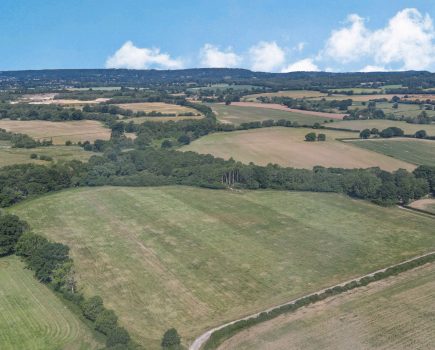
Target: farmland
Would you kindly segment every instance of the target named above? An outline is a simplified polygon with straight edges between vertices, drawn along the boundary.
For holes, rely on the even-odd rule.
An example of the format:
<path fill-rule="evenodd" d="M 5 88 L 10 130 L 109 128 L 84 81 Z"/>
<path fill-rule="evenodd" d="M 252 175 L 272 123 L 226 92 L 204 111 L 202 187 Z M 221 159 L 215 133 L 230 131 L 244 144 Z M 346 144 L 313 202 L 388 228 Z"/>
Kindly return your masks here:
<path fill-rule="evenodd" d="M 172 104 L 157 102 L 147 102 L 145 103 L 133 103 L 117 104 L 117 106 L 122 108 L 131 110 L 134 112 L 147 112 L 145 113 L 155 112 L 171 114 L 174 114 L 178 115 L 184 113 L 192 113 L 196 115 L 200 113 L 196 110 L 189 107 Z"/>
<path fill-rule="evenodd" d="M 328 95 L 326 93 L 322 93 L 318 91 L 308 90 L 290 90 L 288 91 L 282 91 L 266 93 L 261 93 L 244 96 L 243 99 L 244 101 L 257 102 L 257 98 L 260 97 L 278 97 L 301 98 L 322 98 Z"/>
<path fill-rule="evenodd" d="M 194 115 L 196 116 L 147 116 L 143 117 L 125 118 L 122 120 L 125 122 L 132 122 L 136 124 L 139 124 L 148 121 L 159 122 L 170 121 L 174 121 L 192 119 L 199 119 L 203 118 L 202 116 L 198 116 Z"/>
<path fill-rule="evenodd" d="M 31 350 L 50 350 L 65 349 L 78 350 L 99 349 L 103 345 L 95 340 L 92 331 L 56 297 L 50 289 L 36 280 L 31 271 L 25 269 L 24 265 L 17 257 L 2 257 L 0 261 L 0 331 L 0 342 L 2 350 L 26 349 Z"/>
<path fill-rule="evenodd" d="M 433 330 L 435 326 L 435 320 L 433 316 L 435 299 L 435 264 L 432 263 L 356 290 L 332 298 L 301 309 L 291 314 L 284 315 L 240 333 L 236 335 L 221 346 L 220 350 L 241 349 L 267 349 L 271 350 L 298 349 L 335 349 L 339 350 L 352 349 L 431 349 L 435 341 Z"/>
<path fill-rule="evenodd" d="M 424 210 L 432 213 L 435 214 L 435 199 L 433 198 L 425 198 L 413 202 L 409 205 L 413 208 Z"/>
<path fill-rule="evenodd" d="M 268 119 L 277 120 L 284 119 L 304 125 L 312 125 L 315 123 L 322 123 L 331 119 L 318 116 L 296 112 L 254 107 L 244 107 L 220 104 L 211 104 L 210 106 L 217 115 L 218 121 L 225 123 L 230 123 L 238 125 L 242 123 L 257 121 L 270 120 Z"/>
<path fill-rule="evenodd" d="M 71 121 L 57 122 L 33 120 L 31 121 L 0 120 L 0 128 L 16 133 L 21 133 L 26 134 L 38 140 L 53 140 L 53 144 L 58 145 L 64 145 L 68 139 L 74 143 L 81 141 L 93 141 L 97 139 L 108 140 L 110 137 L 110 129 L 104 127 L 103 124 L 97 121 L 89 120 Z"/>
<path fill-rule="evenodd" d="M 152 348 L 158 348 L 161 335 L 170 326 L 176 327 L 186 343 L 202 331 L 222 322 L 287 300 L 294 297 L 424 252 L 435 245 L 435 237 L 432 233 L 433 219 L 395 208 L 380 207 L 367 202 L 353 200 L 338 194 L 274 191 L 232 192 L 183 187 L 137 188 L 102 187 L 70 190 L 45 196 L 16 205 L 9 210 L 28 221 L 34 231 L 71 246 L 80 286 L 87 295 L 101 295 L 108 307 L 114 309 L 120 317 L 121 324 L 127 328 L 135 339 Z"/>
<path fill-rule="evenodd" d="M 435 141 L 404 138 L 396 138 L 392 139 L 374 139 L 350 141 L 353 145 L 372 151 L 381 153 L 409 163 L 420 165 L 430 165 L 435 166 Z"/>
<path fill-rule="evenodd" d="M 412 170 L 416 167 L 412 164 L 377 153 L 356 147 L 349 143 L 341 142 L 336 138 L 354 138 L 359 136 L 355 133 L 330 130 L 321 130 L 326 136 L 326 142 L 306 142 L 304 136 L 314 130 L 303 128 L 279 128 L 275 127 L 232 132 L 211 134 L 201 138 L 182 148 L 182 150 L 214 155 L 226 159 L 233 158 L 245 163 L 253 162 L 257 164 L 264 165 L 271 163 L 298 168 L 311 168 L 317 165 L 328 167 L 363 168 L 378 166 L 386 170 L 394 170 L 401 168 Z"/>

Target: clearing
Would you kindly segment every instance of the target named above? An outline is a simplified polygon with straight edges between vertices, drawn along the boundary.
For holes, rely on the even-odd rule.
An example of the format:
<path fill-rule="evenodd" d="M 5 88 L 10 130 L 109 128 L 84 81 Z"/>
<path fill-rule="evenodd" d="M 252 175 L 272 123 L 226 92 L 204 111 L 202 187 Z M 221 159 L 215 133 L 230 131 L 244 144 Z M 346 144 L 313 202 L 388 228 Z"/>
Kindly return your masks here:
<path fill-rule="evenodd" d="M 432 349 L 435 341 L 435 320 L 433 316 L 435 312 L 435 264 L 432 263 L 349 292 L 339 295 L 279 317 L 243 331 L 231 338 L 219 347 L 220 350 L 236 349 L 240 350 L 263 349 L 274 350 L 297 349 L 332 349 L 336 350 L 359 349 Z"/>
<path fill-rule="evenodd" d="M 293 298 L 432 250 L 435 245 L 435 236 L 432 232 L 434 219 L 397 208 L 385 208 L 363 201 L 354 200 L 339 194 L 278 191 L 245 191 L 235 192 L 184 187 L 169 186 L 141 188 L 109 187 L 73 189 L 26 201 L 8 209 L 29 222 L 34 232 L 69 245 L 75 262 L 79 284 L 87 295 L 101 294 L 108 308 L 114 309 L 120 317 L 121 324 L 129 329 L 134 338 L 149 348 L 159 349 L 161 336 L 166 329 L 176 326 L 186 344 L 203 331 L 224 322 L 286 301 Z"/>
<path fill-rule="evenodd" d="M 204 154 L 209 154 L 226 159 L 233 158 L 244 163 L 254 162 L 259 165 L 265 165 L 272 163 L 295 168 L 306 168 L 310 169 L 314 166 L 319 165 L 327 167 L 356 168 L 366 168 L 378 166 L 385 170 L 396 170 L 401 167 L 412 171 L 416 166 L 412 164 L 383 155 L 379 153 L 359 148 L 348 142 L 337 141 L 341 138 L 354 138 L 359 136 L 355 133 L 331 130 L 300 128 L 273 127 L 269 128 L 254 129 L 242 131 L 213 133 L 196 140 L 181 149 L 185 151 L 192 151 Z M 305 135 L 310 132 L 323 133 L 327 136 L 325 142 L 305 142 Z"/>
<path fill-rule="evenodd" d="M 96 341 L 90 328 L 66 307 L 64 303 L 54 295 L 50 289 L 35 279 L 32 272 L 25 268 L 24 263 L 14 256 L 0 258 L 0 342 L 2 350 L 50 350 L 67 349 L 76 350 L 101 349 L 103 344 Z"/>
<path fill-rule="evenodd" d="M 414 208 L 424 210 L 432 213 L 435 214 L 435 198 L 424 198 L 426 199 L 421 199 L 413 202 L 409 204 L 409 206 Z"/>
<path fill-rule="evenodd" d="M 109 140 L 111 132 L 109 128 L 104 127 L 101 122 L 92 120 L 68 121 L 57 122 L 47 121 L 26 121 L 8 120 L 4 119 L 0 121 L 0 128 L 16 133 L 21 133 L 26 134 L 37 140 L 53 140 L 53 144 L 58 145 L 64 145 L 68 139 L 74 143 L 86 141 L 95 141 L 96 139 Z"/>
<path fill-rule="evenodd" d="M 183 106 L 174 104 L 163 103 L 159 102 L 148 102 L 144 103 L 135 103 L 115 104 L 120 108 L 132 110 L 134 112 L 138 112 L 142 111 L 148 113 L 153 112 L 157 112 L 170 114 L 174 114 L 178 115 L 184 113 L 192 113 L 196 116 L 201 115 L 199 111 L 190 107 Z"/>
<path fill-rule="evenodd" d="M 404 138 L 393 138 L 391 139 L 372 139 L 348 141 L 352 145 L 383 154 L 410 163 L 418 165 L 430 165 L 435 166 L 435 140 L 428 140 Z"/>

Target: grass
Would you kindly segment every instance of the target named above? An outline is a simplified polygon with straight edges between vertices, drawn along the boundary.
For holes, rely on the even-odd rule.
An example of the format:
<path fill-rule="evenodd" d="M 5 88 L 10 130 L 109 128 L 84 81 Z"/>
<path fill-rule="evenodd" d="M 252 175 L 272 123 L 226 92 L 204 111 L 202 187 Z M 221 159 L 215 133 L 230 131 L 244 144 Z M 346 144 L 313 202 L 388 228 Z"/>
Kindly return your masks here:
<path fill-rule="evenodd" d="M 134 188 L 110 187 L 74 189 L 45 196 L 18 204 L 8 210 L 28 221 L 34 231 L 69 245 L 75 262 L 79 283 L 86 295 L 101 294 L 108 308 L 114 309 L 120 317 L 120 321 L 140 343 L 151 349 L 158 349 L 162 333 L 170 327 L 176 327 L 186 344 L 203 331 L 224 321 L 234 319 L 349 278 L 389 265 L 430 250 L 435 246 L 435 237 L 432 233 L 433 219 L 400 209 L 379 207 L 367 202 L 352 200 L 342 195 L 277 191 L 253 191 L 233 192 L 173 186 L 156 188 Z"/>
<path fill-rule="evenodd" d="M 284 349 L 332 349 L 336 350 L 359 349 L 432 349 L 435 341 L 435 320 L 433 310 L 435 299 L 434 291 L 435 287 L 435 265 L 433 263 L 387 279 L 357 290 L 311 306 L 251 328 L 238 334 L 222 345 L 219 349 L 236 349 L 240 350 L 263 349 L 273 350 Z"/>
<path fill-rule="evenodd" d="M 67 161 L 75 159 L 82 161 L 86 161 L 96 153 L 84 151 L 82 147 L 74 146 L 59 146 L 41 147 L 29 149 L 8 147 L 3 144 L 3 147 L 0 146 L 0 167 L 16 164 L 32 163 L 37 164 L 49 164 L 49 162 L 36 159 L 31 159 L 30 155 L 34 153 L 39 156 L 44 155 L 52 157 L 55 162 L 62 161 Z"/>
<path fill-rule="evenodd" d="M 312 125 L 315 123 L 322 123 L 330 119 L 322 117 L 293 112 L 284 111 L 265 108 L 251 107 L 244 107 L 220 104 L 211 104 L 210 106 L 217 115 L 218 121 L 225 123 L 232 123 L 238 125 L 242 123 L 248 122 L 268 120 L 269 119 L 278 120 L 282 119 L 297 122 L 302 125 Z"/>
<path fill-rule="evenodd" d="M 321 98 L 327 96 L 327 94 L 326 93 L 322 93 L 318 91 L 308 90 L 290 90 L 286 91 L 282 91 L 266 93 L 261 93 L 244 96 L 243 101 L 258 102 L 257 98 L 260 97 L 279 97 L 302 98 Z"/>
<path fill-rule="evenodd" d="M 201 114 L 197 110 L 189 107 L 173 104 L 164 103 L 158 102 L 148 102 L 144 103 L 133 103 L 117 104 L 120 108 L 132 110 L 133 112 L 137 112 L 142 111 L 147 113 L 155 111 L 156 112 L 176 114 L 177 115 L 181 113 L 186 113 L 190 112 L 196 114 L 194 115 Z"/>
<path fill-rule="evenodd" d="M 353 138 L 358 137 L 358 133 L 329 130 L 316 130 L 305 128 L 287 128 L 275 127 L 273 128 L 251 129 L 252 130 L 210 134 L 194 141 L 189 145 L 182 148 L 182 150 L 214 155 L 226 159 L 231 157 L 244 163 L 253 162 L 260 165 L 265 165 L 272 163 L 290 167 L 311 169 L 313 166 L 320 165 L 327 167 L 364 168 L 378 166 L 386 170 L 394 170 L 401 168 L 413 170 L 415 165 L 357 147 L 352 144 L 338 141 L 337 138 Z M 326 142 L 305 142 L 305 135 L 313 131 L 326 134 Z"/>
<path fill-rule="evenodd" d="M 430 165 L 435 166 L 435 141 L 404 138 L 395 138 L 393 139 L 375 139 L 351 141 L 352 145 L 354 145 L 368 150 L 384 154 L 406 162 L 418 165 Z"/>
<path fill-rule="evenodd" d="M 343 128 L 360 131 L 367 128 L 369 129 L 376 128 L 380 130 L 390 127 L 397 127 L 402 129 L 407 134 L 413 134 L 419 130 L 426 130 L 427 134 L 431 136 L 435 136 L 435 124 L 412 124 L 401 121 L 385 120 L 373 120 L 354 120 L 340 121 L 329 124 L 328 126 L 339 128 Z"/>
<path fill-rule="evenodd" d="M 201 119 L 203 118 L 202 114 L 201 116 L 181 116 L 171 117 L 167 116 L 153 117 L 149 117 L 145 116 L 145 117 L 124 118 L 123 117 L 123 121 L 128 123 L 128 122 L 132 121 L 136 124 L 140 124 L 146 121 L 161 122 L 170 121 L 174 121 L 190 119 Z"/>
<path fill-rule="evenodd" d="M 435 214 L 435 198 L 424 198 L 426 199 L 421 199 L 413 202 L 409 205 L 412 207 L 418 209 L 424 210 L 432 213 Z"/>
<path fill-rule="evenodd" d="M 60 349 L 83 350 L 103 348 L 103 344 L 99 343 L 93 338 L 92 331 L 55 296 L 52 291 L 35 279 L 31 271 L 27 270 L 22 262 L 16 257 L 2 257 L 0 261 L 0 344 L 1 350 L 55 350 Z"/>
<path fill-rule="evenodd" d="M 103 124 L 97 121 L 88 120 L 56 122 L 46 121 L 28 121 L 6 120 L 0 120 L 0 128 L 17 133 L 21 133 L 26 134 L 36 139 L 52 139 L 54 144 L 63 146 L 68 139 L 74 143 L 81 141 L 93 141 L 97 139 L 101 139 L 106 140 L 110 139 L 110 129 L 103 126 Z"/>

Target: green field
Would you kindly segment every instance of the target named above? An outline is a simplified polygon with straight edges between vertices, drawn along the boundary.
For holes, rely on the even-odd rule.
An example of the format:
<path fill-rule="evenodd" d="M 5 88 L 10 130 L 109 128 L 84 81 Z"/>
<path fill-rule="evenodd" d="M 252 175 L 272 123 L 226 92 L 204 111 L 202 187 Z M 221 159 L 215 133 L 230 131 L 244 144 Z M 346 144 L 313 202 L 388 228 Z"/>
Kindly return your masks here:
<path fill-rule="evenodd" d="M 30 159 L 31 154 L 43 155 L 52 157 L 54 162 L 61 161 L 67 161 L 75 159 L 82 161 L 86 161 L 96 153 L 84 151 L 82 147 L 74 146 L 58 146 L 40 147 L 28 149 L 20 148 L 12 148 L 3 142 L 0 146 L 0 167 L 16 164 L 30 163 L 39 164 L 50 164 L 50 162 L 37 159 Z"/>
<path fill-rule="evenodd" d="M 435 136 L 435 124 L 412 124 L 401 121 L 387 120 L 376 120 L 373 119 L 369 120 L 352 120 L 338 121 L 327 125 L 338 128 L 344 128 L 354 130 L 359 130 L 376 128 L 380 130 L 390 127 L 397 127 L 402 129 L 407 134 L 413 134 L 417 131 L 422 130 L 426 130 L 427 134 L 431 136 Z"/>
<path fill-rule="evenodd" d="M 256 326 L 238 334 L 223 344 L 219 349 L 255 350 L 266 349 L 270 350 L 299 349 L 315 350 L 319 349 L 332 350 L 365 349 L 432 349 L 435 342 L 435 307 L 435 264 L 432 263 L 373 284 L 332 298 Z"/>
<path fill-rule="evenodd" d="M 41 197 L 18 204 L 9 210 L 29 222 L 34 231 L 71 246 L 79 283 L 86 295 L 101 294 L 107 307 L 115 310 L 120 317 L 120 323 L 130 331 L 134 338 L 149 348 L 158 348 L 162 333 L 170 327 L 176 327 L 186 343 L 205 330 L 215 325 L 316 290 L 428 251 L 435 247 L 434 220 L 405 210 L 381 207 L 336 194 L 276 191 L 239 191 L 235 192 L 173 186 L 175 187 L 141 188 L 107 187 L 74 189 Z"/>
<path fill-rule="evenodd" d="M 297 122 L 302 125 L 311 125 L 315 123 L 322 123 L 330 119 L 327 118 L 292 112 L 264 108 L 252 107 L 229 106 L 222 104 L 211 104 L 209 105 L 217 115 L 218 121 L 225 123 L 230 123 L 238 125 L 242 123 L 257 121 L 270 120 L 268 119 L 277 120 L 282 119 Z"/>
<path fill-rule="evenodd" d="M 364 140 L 350 141 L 351 144 L 362 148 L 384 154 L 406 162 L 418 165 L 430 165 L 435 166 L 435 141 L 404 138 L 395 138 L 393 139 L 376 139 Z"/>
<path fill-rule="evenodd" d="M 54 350 L 63 349 L 78 350 L 101 349 L 103 345 L 95 340 L 91 330 L 56 297 L 51 290 L 34 278 L 32 272 L 26 269 L 24 264 L 16 257 L 2 257 L 0 261 L 0 346 L 1 350 Z"/>

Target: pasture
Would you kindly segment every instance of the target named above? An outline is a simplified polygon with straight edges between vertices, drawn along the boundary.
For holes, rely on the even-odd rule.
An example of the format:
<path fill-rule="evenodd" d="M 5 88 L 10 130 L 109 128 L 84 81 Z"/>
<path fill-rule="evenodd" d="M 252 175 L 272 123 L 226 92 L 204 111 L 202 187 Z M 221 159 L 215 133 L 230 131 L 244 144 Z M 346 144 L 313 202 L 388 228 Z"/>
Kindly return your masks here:
<path fill-rule="evenodd" d="M 219 121 L 223 123 L 228 123 L 238 125 L 242 123 L 259 121 L 270 120 L 268 119 L 277 120 L 284 119 L 304 125 L 312 125 L 315 123 L 322 123 L 332 118 L 326 118 L 310 114 L 305 114 L 298 112 L 293 112 L 285 110 L 281 110 L 253 107 L 243 107 L 234 105 L 216 104 L 208 104 L 216 114 Z"/>
<path fill-rule="evenodd" d="M 349 141 L 352 145 L 376 152 L 410 163 L 418 165 L 428 165 L 435 166 L 435 141 L 431 140 L 427 140 L 404 138 L 394 138 L 392 139 L 373 139 Z"/>
<path fill-rule="evenodd" d="M 353 138 L 358 137 L 358 133 L 330 130 L 299 128 L 287 128 L 276 127 L 270 128 L 254 129 L 243 131 L 210 134 L 194 141 L 190 144 L 181 148 L 185 151 L 192 151 L 204 154 L 209 154 L 226 159 L 233 158 L 246 164 L 250 162 L 261 165 L 272 163 L 295 168 L 306 168 L 310 169 L 314 166 L 319 165 L 327 167 L 358 168 L 365 168 L 378 166 L 386 170 L 395 170 L 402 168 L 413 170 L 415 165 L 374 152 L 357 147 L 350 143 L 338 141 L 337 138 Z M 313 131 L 319 133 L 324 133 L 327 141 L 321 142 L 305 142 L 305 135 Z"/>
<path fill-rule="evenodd" d="M 104 345 L 95 339 L 90 328 L 66 307 L 64 303 L 47 287 L 34 278 L 33 273 L 25 268 L 24 264 L 15 256 L 0 258 L 0 349 L 5 350 L 52 350 L 65 349 L 78 350 L 101 349 Z"/>
<path fill-rule="evenodd" d="M 76 267 L 79 285 L 86 295 L 101 294 L 108 308 L 114 309 L 120 317 L 120 323 L 130 331 L 134 338 L 150 349 L 158 349 L 162 333 L 170 327 L 176 327 L 186 344 L 203 331 L 218 324 L 362 274 L 425 252 L 435 245 L 435 237 L 432 233 L 434 219 L 392 207 L 380 207 L 364 201 L 353 200 L 342 195 L 327 193 L 272 191 L 223 191 L 185 187 L 169 186 L 152 188 L 105 187 L 72 189 L 23 202 L 7 210 L 27 220 L 35 232 L 69 245 Z"/>
<path fill-rule="evenodd" d="M 157 112 L 178 115 L 184 113 L 192 113 L 196 116 L 201 114 L 197 110 L 189 107 L 173 104 L 164 103 L 160 102 L 147 102 L 143 103 L 133 103 L 117 104 L 116 106 L 120 107 L 124 109 L 132 110 L 134 112 L 144 112 L 148 113 L 153 112 Z"/>
<path fill-rule="evenodd" d="M 55 146 L 31 148 L 32 149 L 4 147 L 4 145 L 0 149 L 0 167 L 16 164 L 32 163 L 37 164 L 50 164 L 50 162 L 37 159 L 31 159 L 29 155 L 33 154 L 48 156 L 52 158 L 54 162 L 65 161 L 69 161 L 74 159 L 82 161 L 86 161 L 96 153 L 84 151 L 82 147 L 76 146 Z"/>
<path fill-rule="evenodd" d="M 386 128 L 391 127 L 396 127 L 400 128 L 404 130 L 405 134 L 413 134 L 417 131 L 422 130 L 426 130 L 427 134 L 431 136 L 435 136 L 435 124 L 413 124 L 402 121 L 388 120 L 371 119 L 369 120 L 347 120 L 334 122 L 333 124 L 327 125 L 337 128 L 343 128 L 360 131 L 364 129 L 369 129 L 376 128 L 380 131 Z"/>
<path fill-rule="evenodd" d="M 345 350 L 350 349 L 432 349 L 435 342 L 435 320 L 433 316 L 435 311 L 435 264 L 432 263 L 356 290 L 337 296 L 301 309 L 293 313 L 285 315 L 258 325 L 240 333 L 231 338 L 219 347 L 220 350 L 245 350 L 266 349 L 270 350 L 305 349 Z"/>
<path fill-rule="evenodd" d="M 0 128 L 16 133 L 21 133 L 26 134 L 37 140 L 53 140 L 53 144 L 58 145 L 64 145 L 68 139 L 74 143 L 86 141 L 95 141 L 96 139 L 109 140 L 111 132 L 109 128 L 104 127 L 102 123 L 97 121 L 91 120 L 69 121 L 58 122 L 33 120 L 31 121 L 26 121 L 8 120 L 4 119 L 0 121 Z"/>
<path fill-rule="evenodd" d="M 169 116 L 152 116 L 154 117 L 149 116 L 141 117 L 125 118 L 121 119 L 125 122 L 132 122 L 136 124 L 140 124 L 147 121 L 158 122 L 175 121 L 191 119 L 199 119 L 203 118 L 202 114 L 201 116 L 173 116 L 175 117 Z"/>
<path fill-rule="evenodd" d="M 243 101 L 253 102 L 257 102 L 258 97 L 278 97 L 301 98 L 321 98 L 327 96 L 326 92 L 325 94 L 318 91 L 308 90 L 289 90 L 285 91 L 280 91 L 276 92 L 262 93 L 247 95 L 242 98 Z"/>

